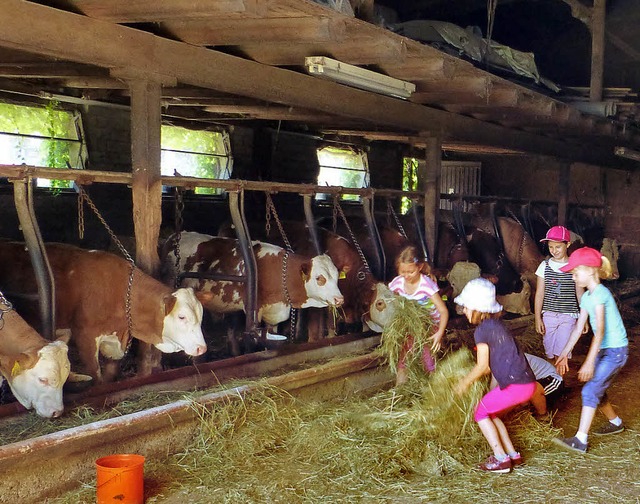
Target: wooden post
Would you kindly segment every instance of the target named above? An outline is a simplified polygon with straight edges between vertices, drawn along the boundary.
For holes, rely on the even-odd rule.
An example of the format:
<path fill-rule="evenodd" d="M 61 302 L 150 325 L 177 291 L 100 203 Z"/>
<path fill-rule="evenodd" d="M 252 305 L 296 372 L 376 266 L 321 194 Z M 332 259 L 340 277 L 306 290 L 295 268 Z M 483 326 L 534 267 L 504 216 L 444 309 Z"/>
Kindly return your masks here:
<path fill-rule="evenodd" d="M 439 217 L 440 197 L 441 161 L 441 138 L 426 138 L 425 159 L 426 164 L 424 168 L 424 173 L 418 173 L 419 189 L 423 191 L 425 196 L 424 214 L 425 232 L 425 237 L 429 255 L 428 259 L 433 263 L 437 247 L 437 234 Z"/>
<path fill-rule="evenodd" d="M 592 43 L 591 66 L 590 97 L 590 102 L 601 102 L 603 97 L 603 81 L 604 61 L 605 39 L 605 16 L 606 0 L 594 0 L 594 5 L 592 11 L 591 27 Z"/>
<path fill-rule="evenodd" d="M 136 263 L 143 271 L 154 276 L 158 273 L 160 264 L 157 249 L 161 220 L 161 199 L 162 195 L 161 168 L 161 83 L 137 79 L 129 81 L 131 96 L 131 140 L 133 184 L 132 188 L 133 206 L 133 217 L 136 241 Z"/>
<path fill-rule="evenodd" d="M 566 225 L 567 219 L 567 213 L 569 196 L 570 182 L 570 177 L 571 165 L 565 164 L 560 169 L 559 173 L 558 196 L 558 225 Z"/>

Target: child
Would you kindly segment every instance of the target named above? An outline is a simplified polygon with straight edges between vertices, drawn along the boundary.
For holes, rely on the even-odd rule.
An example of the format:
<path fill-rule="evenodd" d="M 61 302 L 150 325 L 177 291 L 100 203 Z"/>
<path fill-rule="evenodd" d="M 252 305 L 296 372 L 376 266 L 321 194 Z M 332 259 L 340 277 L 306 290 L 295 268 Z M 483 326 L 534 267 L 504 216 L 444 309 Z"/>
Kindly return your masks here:
<path fill-rule="evenodd" d="M 562 226 L 555 226 L 550 228 L 542 242 L 546 241 L 548 245 L 550 256 L 541 263 L 536 271 L 537 283 L 535 298 L 535 324 L 537 333 L 543 335 L 543 343 L 547 359 L 553 361 L 564 348 L 577 321 L 579 311 L 578 300 L 585 290 L 575 284 L 570 274 L 561 272 L 561 267 L 565 266 L 569 259 L 567 252 L 570 239 L 570 233 L 568 229 Z"/>
<path fill-rule="evenodd" d="M 390 290 L 406 298 L 415 300 L 421 304 L 431 301 L 435 308 L 432 312 L 433 321 L 439 326 L 432 337 L 432 343 L 431 350 L 435 352 L 439 350 L 449 317 L 447 307 L 438 292 L 438 284 L 429 276 L 430 272 L 429 265 L 419 257 L 415 246 L 407 246 L 398 254 L 395 263 L 398 274 L 389 284 Z M 400 354 L 396 379 L 396 386 L 401 385 L 407 381 L 408 373 L 406 366 L 406 355 L 413 347 L 414 341 L 412 336 L 408 336 L 403 348 Z M 435 362 L 429 349 L 424 346 L 423 355 L 423 366 L 426 372 L 432 372 L 435 368 Z"/>
<path fill-rule="evenodd" d="M 499 319 L 502 307 L 495 299 L 495 286 L 486 279 L 476 278 L 467 283 L 455 302 L 463 307 L 463 311 L 469 322 L 478 326 L 475 330 L 474 337 L 477 349 L 477 362 L 473 369 L 457 384 L 455 391 L 458 395 L 464 393 L 470 385 L 486 374 L 492 373 L 499 385 L 483 396 L 476 408 L 474 418 L 487 441 L 495 453 L 479 466 L 482 470 L 498 473 L 505 473 L 510 471 L 512 467 L 523 463 L 522 455 L 515 450 L 505 426 L 499 416 L 514 406 L 528 402 L 533 396 L 536 389 L 535 377 L 523 353 L 518 347 L 509 331 Z"/>
<path fill-rule="evenodd" d="M 608 399 L 606 392 L 617 374 L 627 361 L 628 355 L 628 341 L 625 328 L 614 299 L 609 290 L 600 283 L 600 276 L 607 279 L 609 263 L 597 250 L 588 247 L 584 247 L 573 252 L 567 265 L 561 270 L 572 273 L 575 284 L 587 289 L 580 300 L 580 313 L 577 324 L 573 330 L 565 347 L 557 358 L 556 366 L 561 374 L 568 370 L 568 356 L 581 335 L 588 317 L 594 334 L 586 359 L 578 372 L 578 378 L 585 383 L 582 390 L 582 407 L 578 431 L 574 437 L 566 438 L 555 438 L 553 442 L 566 449 L 583 453 L 587 451 L 589 430 L 598 405 L 609 421 L 593 434 L 598 435 L 615 434 L 624 430 L 624 426 Z M 604 271 L 599 271 L 604 266 Z"/>

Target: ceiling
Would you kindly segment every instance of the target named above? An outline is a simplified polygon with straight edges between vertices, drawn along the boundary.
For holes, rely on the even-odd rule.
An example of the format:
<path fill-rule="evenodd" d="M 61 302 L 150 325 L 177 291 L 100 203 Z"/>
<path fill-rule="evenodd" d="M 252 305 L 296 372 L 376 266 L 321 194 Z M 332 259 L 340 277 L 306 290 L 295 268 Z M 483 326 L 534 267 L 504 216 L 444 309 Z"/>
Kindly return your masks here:
<path fill-rule="evenodd" d="M 604 98 L 616 104 L 616 115 L 605 117 L 580 112 L 577 104 L 588 97 L 590 57 L 584 52 L 590 48 L 589 33 L 582 22 L 571 15 L 570 4 L 579 12 L 579 0 L 499 1 L 493 20 L 493 40 L 535 54 L 541 75 L 558 84 L 559 92 L 512 73 L 491 71 L 443 44 L 425 44 L 394 32 L 390 22 L 432 18 L 461 25 L 476 24 L 485 32 L 487 19 L 487 0 L 450 0 L 382 1 L 355 0 L 357 18 L 330 7 L 334 0 L 172 0 L 4 0 L 0 6 L 0 97 L 53 97 L 63 101 L 128 106 L 132 81 L 148 80 L 162 84 L 162 113 L 165 120 L 186 121 L 201 126 L 230 125 L 273 126 L 325 136 L 360 137 L 424 145 L 426 137 L 438 137 L 446 149 L 502 153 L 525 152 L 608 166 L 633 168 L 637 166 L 613 155 L 616 145 L 640 150 L 639 103 L 640 36 L 635 33 L 640 11 L 633 1 L 609 0 Z M 417 91 L 406 101 L 351 88 L 306 75 L 305 56 L 326 56 L 416 84 Z M 387 7 L 401 5 L 394 13 Z"/>

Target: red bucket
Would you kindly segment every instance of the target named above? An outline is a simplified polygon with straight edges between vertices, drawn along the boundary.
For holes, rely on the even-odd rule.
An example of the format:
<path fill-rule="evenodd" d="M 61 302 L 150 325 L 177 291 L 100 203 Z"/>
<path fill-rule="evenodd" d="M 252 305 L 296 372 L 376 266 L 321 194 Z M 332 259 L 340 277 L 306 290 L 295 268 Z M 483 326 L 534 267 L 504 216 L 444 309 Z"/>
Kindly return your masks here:
<path fill-rule="evenodd" d="M 145 457 L 135 454 L 117 454 L 96 459 L 97 476 L 96 491 L 97 504 L 144 504 L 144 467 Z"/>

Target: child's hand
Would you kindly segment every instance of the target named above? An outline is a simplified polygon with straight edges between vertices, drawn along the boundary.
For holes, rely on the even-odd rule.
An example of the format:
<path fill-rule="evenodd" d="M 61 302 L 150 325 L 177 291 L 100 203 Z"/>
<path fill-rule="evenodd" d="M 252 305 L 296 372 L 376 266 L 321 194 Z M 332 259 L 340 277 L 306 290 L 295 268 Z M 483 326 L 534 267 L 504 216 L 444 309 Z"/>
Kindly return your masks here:
<path fill-rule="evenodd" d="M 569 369 L 568 360 L 568 356 L 559 356 L 556 360 L 555 365 L 557 371 L 562 377 Z"/>
<path fill-rule="evenodd" d="M 444 335 L 444 331 L 438 331 L 430 338 L 432 342 L 431 347 L 430 347 L 432 352 L 438 352 L 441 348 L 441 342 Z"/>
<path fill-rule="evenodd" d="M 578 377 L 580 381 L 585 382 L 589 381 L 593 377 L 595 369 L 594 363 L 588 360 L 586 360 L 578 371 Z"/>
<path fill-rule="evenodd" d="M 536 317 L 535 324 L 536 328 L 536 332 L 541 335 L 545 335 L 545 327 L 541 317 L 540 318 Z"/>

